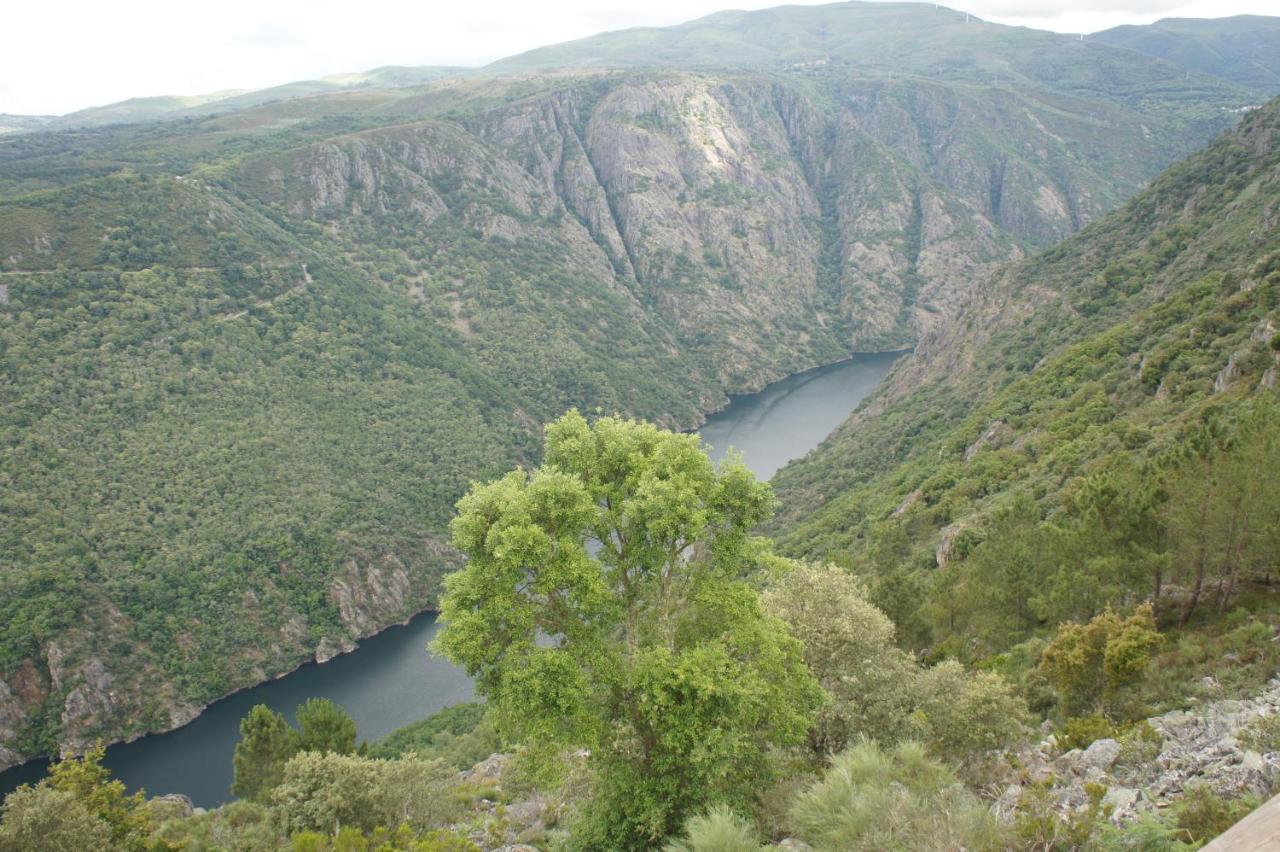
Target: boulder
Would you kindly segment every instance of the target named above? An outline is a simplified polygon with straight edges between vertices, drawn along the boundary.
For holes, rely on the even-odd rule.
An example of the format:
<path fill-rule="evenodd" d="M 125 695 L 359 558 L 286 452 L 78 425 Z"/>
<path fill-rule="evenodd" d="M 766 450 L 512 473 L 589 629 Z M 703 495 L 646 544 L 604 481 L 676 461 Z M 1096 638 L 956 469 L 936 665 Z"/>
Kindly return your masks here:
<path fill-rule="evenodd" d="M 1080 763 L 1086 772 L 1091 769 L 1106 771 L 1115 763 L 1121 752 L 1121 745 L 1117 740 L 1110 738 L 1095 740 L 1084 752 L 1080 759 Z"/>

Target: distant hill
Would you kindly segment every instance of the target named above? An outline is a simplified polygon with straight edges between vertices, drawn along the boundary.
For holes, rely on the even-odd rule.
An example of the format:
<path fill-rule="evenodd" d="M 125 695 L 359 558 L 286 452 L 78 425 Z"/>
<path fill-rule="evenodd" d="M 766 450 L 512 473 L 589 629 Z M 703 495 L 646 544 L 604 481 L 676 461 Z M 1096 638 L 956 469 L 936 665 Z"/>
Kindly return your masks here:
<path fill-rule="evenodd" d="M 441 66 L 406 67 L 402 66 L 388 66 L 361 73 L 336 75 L 315 80 L 304 80 L 258 90 L 235 90 L 191 96 L 164 96 L 136 98 L 102 106 L 88 108 L 49 119 L 27 129 L 57 130 L 218 115 L 269 103 L 358 89 L 382 89 L 414 86 L 459 75 L 471 69 Z"/>
<path fill-rule="evenodd" d="M 1087 40 L 1126 48 L 1175 63 L 1184 67 L 1232 81 L 1265 95 L 1280 93 L 1280 17 L 1242 15 L 1215 19 L 1166 18 L 1146 26 L 1122 26 L 1090 35 Z"/>
<path fill-rule="evenodd" d="M 56 120 L 56 116 L 36 116 L 5 114 L 0 114 L 0 135 L 17 132 L 25 132 L 39 129 L 46 126 L 51 122 Z"/>
<path fill-rule="evenodd" d="M 1152 92 L 1155 81 L 1172 77 L 1169 69 L 1079 37 L 986 22 L 963 12 L 924 3 L 845 2 L 814 6 L 788 6 L 755 11 L 723 11 L 676 26 L 632 28 L 545 47 L 494 62 L 483 70 L 490 72 L 530 72 L 572 68 L 667 68 L 783 70 L 838 66 L 860 73 L 916 74 L 933 79 L 992 85 L 1043 87 L 1084 96 L 1141 99 Z M 1198 91 L 1224 91 L 1224 83 L 1207 76 L 1181 77 L 1179 87 L 1189 96 Z"/>

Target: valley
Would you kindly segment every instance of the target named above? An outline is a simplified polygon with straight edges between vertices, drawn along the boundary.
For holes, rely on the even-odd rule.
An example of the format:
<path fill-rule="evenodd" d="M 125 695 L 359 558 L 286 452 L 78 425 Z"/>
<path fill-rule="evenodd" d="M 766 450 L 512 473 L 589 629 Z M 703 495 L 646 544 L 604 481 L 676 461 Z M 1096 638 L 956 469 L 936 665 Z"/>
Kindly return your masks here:
<path fill-rule="evenodd" d="M 907 848 L 1123 849 L 1141 832 L 1201 844 L 1271 792 L 1280 742 L 1264 721 L 1279 658 L 1277 372 L 1280 368 L 1280 26 L 1275 18 L 1173 19 L 1079 36 L 1001 25 L 930 4 L 852 2 L 717 13 L 679 25 L 625 29 L 535 49 L 478 68 L 390 66 L 257 90 L 129 100 L 59 116 L 0 116 L 0 772 L 0 795 L 53 767 L 55 779 L 14 795 L 55 797 L 58 772 L 97 774 L 96 754 L 130 788 L 188 794 L 201 808 L 227 803 L 233 774 L 244 801 L 166 822 L 123 804 L 109 819 L 120 842 L 130 812 L 177 847 L 218 848 L 202 831 L 328 850 L 347 820 L 366 845 L 402 823 L 397 849 L 455 849 L 525 842 L 502 809 L 534 808 L 529 837 L 568 848 L 654 848 L 714 824 L 773 844 L 800 837 L 813 848 L 866 848 L 891 813 Z M 1111 796 L 1085 758 L 1094 742 L 1125 750 L 1107 783 L 1151 779 L 1168 731 L 1199 705 L 1255 745 L 1236 769 Z M 306 697 L 334 698 L 323 737 L 289 712 Z M 825 801 L 877 801 L 901 791 L 838 830 Z M 488 703 L 431 721 L 422 717 L 474 694 Z M 1258 719 L 1231 717 L 1232 700 L 1257 701 Z M 327 824 L 313 813 L 338 800 L 351 811 Z M 358 753 L 347 732 L 392 739 Z M 337 798 L 306 785 L 352 784 Z"/>
<path fill-rule="evenodd" d="M 373 741 L 447 706 L 472 699 L 472 683 L 460 669 L 425 650 L 437 631 L 434 614 L 422 613 L 404 626 L 394 626 L 361 643 L 359 648 L 321 664 L 311 664 L 213 704 L 180 729 L 108 748 L 104 763 L 129 789 L 188 796 L 197 807 L 214 807 L 230 800 L 232 760 L 240 720 L 254 704 L 263 703 L 285 714 L 310 697 L 331 698 L 353 716 L 360 738 Z M 722 458 L 730 448 L 742 453 L 745 463 L 763 479 L 787 460 L 805 455 L 873 389 L 899 356 L 895 355 L 859 355 L 850 361 L 824 367 L 775 382 L 757 394 L 739 398 L 711 416 L 700 434 L 713 458 Z M 0 773 L 0 799 L 19 785 L 43 778 L 48 762 L 38 761 Z"/>

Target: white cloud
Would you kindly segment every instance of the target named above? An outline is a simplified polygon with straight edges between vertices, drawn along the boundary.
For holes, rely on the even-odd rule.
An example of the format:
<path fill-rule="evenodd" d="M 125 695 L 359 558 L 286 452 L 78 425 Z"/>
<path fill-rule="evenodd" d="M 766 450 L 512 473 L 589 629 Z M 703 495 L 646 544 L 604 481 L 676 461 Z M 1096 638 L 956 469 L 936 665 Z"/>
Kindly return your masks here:
<path fill-rule="evenodd" d="M 586 36 L 606 29 L 672 24 L 727 7 L 760 8 L 778 4 L 779 0 L 618 0 L 603 6 L 590 0 L 469 0 L 462 2 L 383 0 L 223 0 L 219 3 L 189 3 L 170 0 L 44 0 L 32 3 L 10 3 L 5 11 L 5 40 L 0 55 L 0 112 L 58 113 L 137 96 L 198 93 L 235 88 L 247 89 L 385 65 L 479 64 L 545 44 Z M 1276 13 L 1274 0 L 959 0 L 951 4 L 989 20 L 1073 32 L 1088 32 L 1123 23 L 1145 23 L 1167 16 L 1207 17 L 1246 13 Z"/>

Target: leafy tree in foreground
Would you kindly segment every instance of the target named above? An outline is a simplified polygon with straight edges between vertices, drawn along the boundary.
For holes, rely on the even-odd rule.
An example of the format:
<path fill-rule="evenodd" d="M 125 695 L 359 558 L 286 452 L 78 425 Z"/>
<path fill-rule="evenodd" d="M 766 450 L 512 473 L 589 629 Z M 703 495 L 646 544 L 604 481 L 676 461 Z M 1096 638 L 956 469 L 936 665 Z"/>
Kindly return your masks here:
<path fill-rule="evenodd" d="M 230 791 L 238 797 L 256 801 L 264 801 L 268 792 L 282 781 L 285 764 L 295 752 L 295 733 L 283 716 L 264 705 L 258 704 L 240 723 L 241 741 L 237 744 L 233 757 L 233 780 Z"/>
<path fill-rule="evenodd" d="M 801 647 L 780 621 L 766 615 L 748 578 L 768 548 L 748 533 L 771 512 L 772 492 L 734 458 L 715 468 L 694 436 L 674 434 L 640 422 L 605 417 L 591 425 L 573 410 L 547 428 L 544 464 L 536 472 L 515 471 L 490 484 L 476 485 L 458 504 L 459 516 L 453 523 L 454 542 L 469 558 L 467 567 L 447 578 L 437 650 L 468 670 L 490 702 L 503 732 L 537 749 L 577 743 L 591 748 L 597 788 L 575 839 L 585 848 L 647 848 L 680 828 L 686 817 L 716 803 L 744 804 L 769 776 L 768 747 L 802 741 L 821 692 L 803 664 Z"/>

